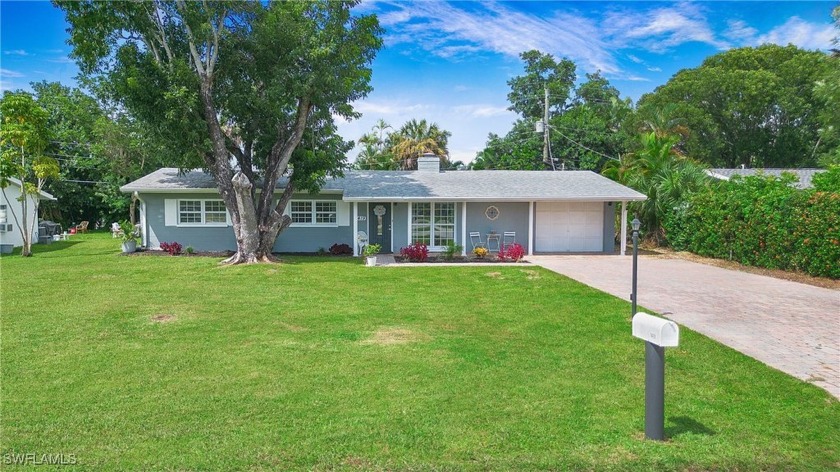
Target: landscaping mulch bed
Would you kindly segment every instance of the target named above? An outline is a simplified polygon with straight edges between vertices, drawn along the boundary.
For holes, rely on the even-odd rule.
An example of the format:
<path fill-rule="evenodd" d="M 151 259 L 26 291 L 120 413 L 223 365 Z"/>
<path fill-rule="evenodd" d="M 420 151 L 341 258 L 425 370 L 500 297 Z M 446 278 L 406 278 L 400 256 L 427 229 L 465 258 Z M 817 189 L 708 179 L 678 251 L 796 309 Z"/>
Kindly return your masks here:
<path fill-rule="evenodd" d="M 195 251 L 190 254 L 182 252 L 176 256 L 193 257 L 202 257 L 225 258 L 232 256 L 235 253 L 232 251 Z M 155 250 L 139 249 L 133 253 L 121 253 L 121 255 L 128 256 L 163 256 L 174 257 L 167 252 L 162 250 Z"/>
<path fill-rule="evenodd" d="M 524 260 L 517 261 L 507 260 L 499 260 L 494 257 L 488 257 L 482 258 L 458 256 L 451 259 L 446 259 L 442 257 L 431 256 L 426 260 L 421 263 L 476 263 L 480 264 L 487 263 L 500 263 L 523 264 L 528 264 L 528 262 Z M 406 257 L 398 255 L 394 255 L 394 258 L 397 263 L 419 263 L 410 260 Z"/>

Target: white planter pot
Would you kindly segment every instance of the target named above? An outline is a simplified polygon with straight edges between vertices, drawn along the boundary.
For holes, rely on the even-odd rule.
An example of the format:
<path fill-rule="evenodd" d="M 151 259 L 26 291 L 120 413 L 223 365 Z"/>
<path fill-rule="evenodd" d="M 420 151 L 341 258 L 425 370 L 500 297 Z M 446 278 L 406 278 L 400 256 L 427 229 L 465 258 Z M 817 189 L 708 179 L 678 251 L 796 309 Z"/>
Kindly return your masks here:
<path fill-rule="evenodd" d="M 367 256 L 366 259 L 366 266 L 371 267 L 376 266 L 377 258 L 376 256 Z"/>
<path fill-rule="evenodd" d="M 134 240 L 129 240 L 131 241 L 126 241 L 122 243 L 122 252 L 125 253 L 132 253 L 136 251 L 136 241 Z"/>

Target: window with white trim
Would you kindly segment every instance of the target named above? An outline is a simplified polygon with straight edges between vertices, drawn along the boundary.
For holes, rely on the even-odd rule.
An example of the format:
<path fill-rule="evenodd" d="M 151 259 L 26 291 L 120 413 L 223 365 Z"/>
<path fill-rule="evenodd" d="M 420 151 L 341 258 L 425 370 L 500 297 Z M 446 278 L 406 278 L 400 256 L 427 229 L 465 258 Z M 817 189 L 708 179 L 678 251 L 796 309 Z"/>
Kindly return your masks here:
<path fill-rule="evenodd" d="M 326 225 L 333 226 L 337 224 L 337 201 L 295 200 L 290 201 L 290 208 L 289 213 L 293 224 L 310 225 Z"/>
<path fill-rule="evenodd" d="M 187 225 L 223 225 L 227 224 L 227 210 L 222 200 L 178 200 L 178 224 Z"/>
<path fill-rule="evenodd" d="M 434 202 L 424 203 L 412 203 L 412 230 L 411 241 L 425 244 L 432 247 L 444 247 L 454 242 L 455 230 L 455 203 L 451 202 L 438 203 Z"/>

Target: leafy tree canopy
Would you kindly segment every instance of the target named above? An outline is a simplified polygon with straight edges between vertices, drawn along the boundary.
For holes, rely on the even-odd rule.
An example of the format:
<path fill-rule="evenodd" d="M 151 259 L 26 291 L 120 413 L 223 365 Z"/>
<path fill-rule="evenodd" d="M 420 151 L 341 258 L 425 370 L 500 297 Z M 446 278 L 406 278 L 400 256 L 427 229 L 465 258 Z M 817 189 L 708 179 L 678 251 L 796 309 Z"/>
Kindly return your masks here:
<path fill-rule="evenodd" d="M 678 146 L 693 157 L 714 166 L 734 167 L 743 164 L 753 167 L 800 167 L 814 164 L 820 124 L 817 117 L 827 105 L 815 97 L 814 85 L 825 77 L 829 66 L 827 56 L 820 52 L 805 51 L 794 46 L 765 45 L 755 48 L 733 49 L 707 58 L 700 67 L 680 71 L 667 83 L 641 98 L 638 108 L 640 119 L 651 117 L 666 107 L 672 107 L 671 119 L 689 132 Z"/>
<path fill-rule="evenodd" d="M 50 134 L 47 126 L 48 114 L 34 99 L 31 94 L 24 92 L 5 92 L 0 102 L 0 169 L 0 188 L 6 201 L 11 201 L 6 191 L 13 177 L 19 182 L 21 193 L 21 210 L 19 215 L 13 206 L 8 209 L 14 223 L 21 235 L 23 241 L 22 256 L 31 256 L 32 236 L 37 223 L 38 208 L 40 201 L 39 194 L 42 190 L 46 180 L 58 176 L 59 170 L 58 162 L 53 158 L 45 155 L 44 151 L 50 141 Z M 34 218 L 30 218 L 30 205 L 34 205 Z"/>
<path fill-rule="evenodd" d="M 370 64 L 381 44 L 381 30 L 375 16 L 352 14 L 353 1 L 259 2 L 228 1 L 208 2 L 161 1 L 133 2 L 73 1 L 55 2 L 66 12 L 74 54 L 84 75 L 99 82 L 101 90 L 141 120 L 174 151 L 181 167 L 204 167 L 212 173 L 232 219 L 239 251 L 228 262 L 252 262 L 272 260 L 271 251 L 278 234 L 291 223 L 282 213 L 295 188 L 316 190 L 328 175 L 338 175 L 345 164 L 343 155 L 352 147 L 335 134 L 334 116 L 350 119 L 358 116 L 350 104 L 370 92 Z M 273 191 L 255 192 L 261 185 L 270 189 L 287 172 L 292 180 L 277 203 Z"/>

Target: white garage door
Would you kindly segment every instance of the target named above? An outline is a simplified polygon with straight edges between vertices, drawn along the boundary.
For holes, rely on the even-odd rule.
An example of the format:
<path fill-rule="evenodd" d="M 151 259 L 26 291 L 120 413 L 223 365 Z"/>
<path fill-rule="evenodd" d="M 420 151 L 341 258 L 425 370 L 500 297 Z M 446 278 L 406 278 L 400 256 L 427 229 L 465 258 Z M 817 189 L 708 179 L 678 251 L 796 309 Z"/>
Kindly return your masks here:
<path fill-rule="evenodd" d="M 538 203 L 536 205 L 535 250 L 539 252 L 603 252 L 603 203 Z"/>

